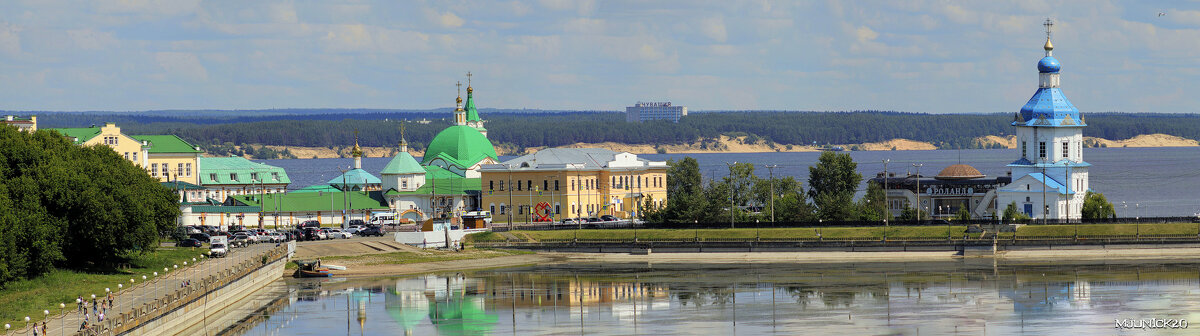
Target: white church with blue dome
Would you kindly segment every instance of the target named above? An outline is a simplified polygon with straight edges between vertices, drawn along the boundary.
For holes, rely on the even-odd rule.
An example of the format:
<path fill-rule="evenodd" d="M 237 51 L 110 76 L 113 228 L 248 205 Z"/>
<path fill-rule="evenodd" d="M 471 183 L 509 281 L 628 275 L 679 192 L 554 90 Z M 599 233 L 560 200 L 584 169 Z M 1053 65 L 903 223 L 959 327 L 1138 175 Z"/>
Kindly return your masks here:
<path fill-rule="evenodd" d="M 1083 142 L 1082 129 L 1087 125 L 1079 111 L 1065 96 L 1060 87 L 1061 63 L 1052 55 L 1053 46 L 1050 40 L 1050 29 L 1054 23 L 1046 20 L 1047 38 L 1044 46 L 1045 56 L 1038 62 L 1039 78 L 1039 88 L 1015 116 L 1011 124 L 1017 128 L 1016 138 L 1020 157 L 1009 165 L 1013 182 L 999 189 L 998 202 L 1001 209 L 1012 203 L 1017 204 L 1018 210 L 1036 219 L 1072 220 L 1081 218 L 1081 211 L 1088 185 L 1088 169 L 1091 165 L 1083 160 Z"/>

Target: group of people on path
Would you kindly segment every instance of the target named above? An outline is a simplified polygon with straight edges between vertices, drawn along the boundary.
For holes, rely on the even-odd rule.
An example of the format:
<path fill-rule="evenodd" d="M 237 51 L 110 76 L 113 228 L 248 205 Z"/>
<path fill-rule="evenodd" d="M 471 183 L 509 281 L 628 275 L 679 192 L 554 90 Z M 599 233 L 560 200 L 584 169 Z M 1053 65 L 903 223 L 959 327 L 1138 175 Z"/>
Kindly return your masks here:
<path fill-rule="evenodd" d="M 96 318 L 95 322 L 101 322 L 106 318 L 107 309 L 112 308 L 114 303 L 114 294 L 110 292 L 106 296 L 99 299 L 93 298 L 91 302 L 91 309 L 89 314 L 87 301 L 80 295 L 77 299 L 78 309 L 83 315 L 83 319 L 79 330 L 85 330 L 89 328 L 91 324 L 92 316 Z"/>
<path fill-rule="evenodd" d="M 33 336 L 44 335 L 42 336 L 48 335 L 48 329 L 45 321 L 41 321 L 40 327 L 37 323 L 34 323 L 33 332 Z"/>

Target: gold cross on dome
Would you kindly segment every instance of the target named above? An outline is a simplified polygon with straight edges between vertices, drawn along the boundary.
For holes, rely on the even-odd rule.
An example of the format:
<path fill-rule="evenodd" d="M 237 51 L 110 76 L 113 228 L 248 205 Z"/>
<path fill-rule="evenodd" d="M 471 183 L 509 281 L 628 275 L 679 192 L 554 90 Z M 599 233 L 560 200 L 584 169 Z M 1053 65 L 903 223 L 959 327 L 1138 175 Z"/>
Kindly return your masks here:
<path fill-rule="evenodd" d="M 1048 40 L 1051 36 L 1052 26 L 1054 25 L 1053 21 L 1049 18 L 1047 18 L 1043 24 L 1045 27 Z"/>
<path fill-rule="evenodd" d="M 458 96 L 461 96 L 461 83 L 460 81 L 456 81 L 456 85 L 458 92 Z"/>
<path fill-rule="evenodd" d="M 468 78 L 468 87 L 471 87 L 471 80 L 472 74 L 469 70 L 466 75 Z"/>

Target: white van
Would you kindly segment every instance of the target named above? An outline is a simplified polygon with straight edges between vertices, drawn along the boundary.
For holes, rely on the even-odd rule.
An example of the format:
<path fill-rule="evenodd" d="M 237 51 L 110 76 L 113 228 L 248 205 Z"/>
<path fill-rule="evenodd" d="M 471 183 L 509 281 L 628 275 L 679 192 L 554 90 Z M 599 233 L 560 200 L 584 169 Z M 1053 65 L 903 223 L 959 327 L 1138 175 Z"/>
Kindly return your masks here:
<path fill-rule="evenodd" d="M 226 236 L 211 236 L 210 239 L 210 257 L 225 257 L 228 252 L 228 240 Z"/>
<path fill-rule="evenodd" d="M 392 212 L 376 212 L 372 214 L 369 223 L 375 225 L 395 224 L 398 217 L 396 213 Z"/>

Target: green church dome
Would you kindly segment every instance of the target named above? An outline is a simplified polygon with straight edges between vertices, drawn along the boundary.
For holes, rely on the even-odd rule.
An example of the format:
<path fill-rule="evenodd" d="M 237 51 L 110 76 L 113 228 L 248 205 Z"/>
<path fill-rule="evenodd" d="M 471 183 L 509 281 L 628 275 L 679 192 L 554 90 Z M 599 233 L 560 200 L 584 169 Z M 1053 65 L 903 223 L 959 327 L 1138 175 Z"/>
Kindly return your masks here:
<path fill-rule="evenodd" d="M 422 160 L 422 165 L 428 165 L 440 158 L 451 165 L 466 169 L 487 158 L 498 160 L 498 156 L 491 142 L 481 133 L 473 127 L 462 125 L 457 125 L 446 128 L 436 135 L 430 143 Z"/>

